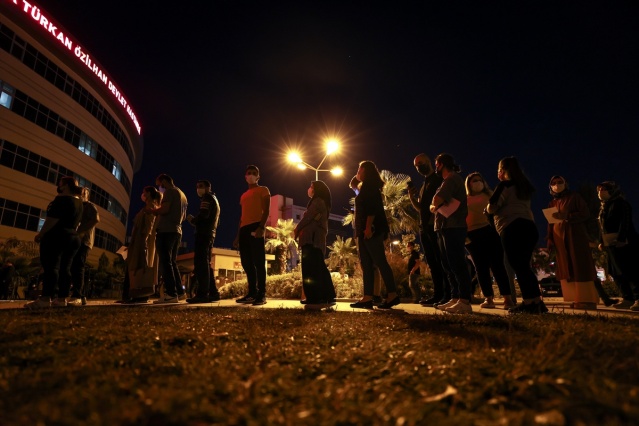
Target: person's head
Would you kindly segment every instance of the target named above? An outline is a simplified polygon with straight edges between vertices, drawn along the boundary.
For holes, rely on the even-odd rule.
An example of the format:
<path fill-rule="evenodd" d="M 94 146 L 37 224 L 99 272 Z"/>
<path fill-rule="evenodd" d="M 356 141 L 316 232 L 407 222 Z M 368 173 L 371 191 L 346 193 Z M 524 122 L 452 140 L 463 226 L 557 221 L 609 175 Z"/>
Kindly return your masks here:
<path fill-rule="evenodd" d="M 164 189 L 173 187 L 174 186 L 174 182 L 172 178 L 169 175 L 165 174 L 160 174 L 156 179 L 156 186 L 157 186 Z"/>
<path fill-rule="evenodd" d="M 90 198 L 90 191 L 89 187 L 82 187 L 81 192 L 81 200 L 84 202 L 88 202 Z"/>
<path fill-rule="evenodd" d="M 556 175 L 550 179 L 549 188 L 550 194 L 554 197 L 559 195 L 568 189 L 568 185 L 565 179 L 562 176 Z"/>
<path fill-rule="evenodd" d="M 597 185 L 597 193 L 600 200 L 604 202 L 618 197 L 622 195 L 620 186 L 616 182 L 612 181 L 605 181 Z"/>
<path fill-rule="evenodd" d="M 308 189 L 308 195 L 311 201 L 315 198 L 321 198 L 324 202 L 328 210 L 330 211 L 331 205 L 331 195 L 330 190 L 326 184 L 322 181 L 318 180 L 316 181 L 312 181 L 310 186 Z"/>
<path fill-rule="evenodd" d="M 359 194 L 359 190 L 361 186 L 361 182 L 358 179 L 356 174 L 351 180 L 349 184 L 349 187 L 357 194 L 355 195 Z"/>
<path fill-rule="evenodd" d="M 159 204 L 161 199 L 161 193 L 153 186 L 145 186 L 142 193 L 141 197 L 142 201 L 146 203 L 150 202 L 153 204 Z"/>
<path fill-rule="evenodd" d="M 453 158 L 450 154 L 444 153 L 440 153 L 435 159 L 435 170 L 437 174 L 442 175 L 443 171 L 450 172 L 460 172 L 461 168 L 455 163 Z"/>
<path fill-rule="evenodd" d="M 516 157 L 512 156 L 503 158 L 500 160 L 498 168 L 498 177 L 500 181 L 512 181 L 516 188 L 517 198 L 525 200 L 529 200 L 534 192 L 535 189 L 523 172 Z"/>
<path fill-rule="evenodd" d="M 414 165 L 417 170 L 421 175 L 425 176 L 429 176 L 432 172 L 432 164 L 430 159 L 425 153 L 419 153 L 414 159 Z"/>
<path fill-rule="evenodd" d="M 196 190 L 199 197 L 202 197 L 207 193 L 211 192 L 211 185 L 210 181 L 206 180 L 198 180 L 196 184 Z"/>
<path fill-rule="evenodd" d="M 407 243 L 407 246 L 408 250 L 414 250 L 415 246 L 415 245 L 414 241 L 411 241 Z"/>
<path fill-rule="evenodd" d="M 377 188 L 381 188 L 384 186 L 384 182 L 381 176 L 377 167 L 374 162 L 366 160 L 359 163 L 358 171 L 356 176 L 358 180 L 362 182 L 362 184 L 371 185 Z"/>
<path fill-rule="evenodd" d="M 71 176 L 63 176 L 59 181 L 57 187 L 57 193 L 65 195 L 78 195 L 79 186 L 75 178 Z"/>
<path fill-rule="evenodd" d="M 467 195 L 478 195 L 483 193 L 489 196 L 493 193 L 483 177 L 479 172 L 473 172 L 468 175 L 465 181 L 466 191 Z"/>
<path fill-rule="evenodd" d="M 248 165 L 245 170 L 245 179 L 248 184 L 251 185 L 257 184 L 258 180 L 259 180 L 260 176 L 259 168 L 257 166 L 253 165 Z"/>

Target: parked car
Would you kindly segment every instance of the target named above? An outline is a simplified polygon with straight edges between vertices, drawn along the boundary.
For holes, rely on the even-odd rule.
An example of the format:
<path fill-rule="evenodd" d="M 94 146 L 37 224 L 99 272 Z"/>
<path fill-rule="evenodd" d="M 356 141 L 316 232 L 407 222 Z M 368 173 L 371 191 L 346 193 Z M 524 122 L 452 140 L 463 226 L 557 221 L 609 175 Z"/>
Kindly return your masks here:
<path fill-rule="evenodd" d="M 549 277 L 542 278 L 539 282 L 541 290 L 543 296 L 548 297 L 563 297 L 561 286 L 560 282 L 556 278 L 555 276 L 547 276 Z"/>

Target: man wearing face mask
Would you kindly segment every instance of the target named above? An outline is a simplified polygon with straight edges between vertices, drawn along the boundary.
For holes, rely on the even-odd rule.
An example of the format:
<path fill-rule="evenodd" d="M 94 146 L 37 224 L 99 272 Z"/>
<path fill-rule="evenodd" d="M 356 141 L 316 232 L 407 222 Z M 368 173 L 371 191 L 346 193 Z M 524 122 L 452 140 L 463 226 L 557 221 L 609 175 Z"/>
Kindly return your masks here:
<path fill-rule="evenodd" d="M 219 219 L 220 209 L 218 201 L 214 194 L 211 191 L 211 183 L 206 180 L 199 180 L 196 185 L 197 194 L 201 201 L 198 216 L 187 215 L 187 219 L 195 228 L 194 265 L 194 272 L 196 276 L 198 284 L 196 295 L 192 298 L 186 300 L 189 304 L 202 303 L 206 303 L 220 300 L 220 296 L 212 276 L 210 267 L 211 259 L 211 252 Z"/>
<path fill-rule="evenodd" d="M 437 236 L 434 230 L 434 216 L 430 211 L 430 204 L 437 189 L 441 186 L 443 179 L 441 176 L 433 171 L 430 158 L 426 154 L 422 153 L 414 157 L 414 165 L 419 173 L 425 178 L 422 186 L 419 191 L 414 187 L 409 187 L 409 194 L 411 203 L 416 210 L 420 212 L 421 226 L 421 244 L 424 249 L 425 258 L 430 270 L 434 286 L 434 294 L 431 298 L 419 300 L 423 306 L 433 306 L 439 303 L 447 303 L 450 299 L 450 287 L 443 272 L 441 264 L 441 253 L 437 241 Z"/>
<path fill-rule="evenodd" d="M 237 236 L 232 245 L 239 249 L 242 266 L 246 274 L 248 283 L 248 294 L 236 300 L 237 303 L 257 305 L 264 305 L 266 301 L 266 265 L 264 232 L 270 209 L 270 192 L 268 188 L 257 183 L 260 177 L 258 166 L 250 165 L 245 168 L 245 180 L 248 185 L 247 191 L 243 193 L 240 199 L 241 215 Z"/>
<path fill-rule="evenodd" d="M 179 303 L 185 296 L 176 259 L 182 236 L 182 222 L 186 219 L 187 199 L 183 192 L 175 185 L 173 180 L 168 174 L 161 174 L 156 178 L 156 183 L 163 195 L 160 207 L 148 210 L 157 217 L 156 251 L 158 255 L 160 272 L 165 284 L 165 293 L 163 297 L 153 303 L 156 304 Z"/>
<path fill-rule="evenodd" d="M 566 181 L 562 176 L 553 176 L 549 184 L 550 193 L 553 198 L 548 206 L 558 209 L 552 216 L 561 221 L 548 224 L 548 248 L 556 252 L 556 277 L 560 280 L 564 300 L 572 302 L 572 307 L 576 309 L 596 309 L 599 297 L 594 284 L 596 276 L 596 271 L 589 244 L 589 240 L 586 228 L 586 223 L 589 218 L 589 212 L 586 202 L 578 193 L 567 188 Z"/>

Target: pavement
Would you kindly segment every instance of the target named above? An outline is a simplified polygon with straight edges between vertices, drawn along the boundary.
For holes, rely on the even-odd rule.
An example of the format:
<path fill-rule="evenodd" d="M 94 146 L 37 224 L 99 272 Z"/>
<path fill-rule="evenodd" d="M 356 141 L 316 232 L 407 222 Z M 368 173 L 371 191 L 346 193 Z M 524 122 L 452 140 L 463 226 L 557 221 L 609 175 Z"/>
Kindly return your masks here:
<path fill-rule="evenodd" d="M 86 306 L 70 306 L 65 309 L 82 309 L 98 307 L 113 306 L 125 309 L 138 309 L 142 308 L 161 309 L 183 309 L 208 307 L 212 308 L 221 307 L 232 307 L 240 309 L 304 309 L 305 305 L 300 304 L 299 300 L 281 299 L 273 299 L 267 298 L 267 304 L 259 306 L 246 305 L 236 303 L 234 299 L 226 299 L 215 302 L 200 304 L 188 304 L 182 301 L 178 304 L 166 305 L 155 305 L 151 303 L 131 305 L 124 305 L 115 303 L 115 299 L 89 299 Z M 565 302 L 562 298 L 544 298 L 545 303 L 549 310 L 549 314 L 570 314 L 581 315 L 585 314 L 594 315 L 634 317 L 639 319 L 639 312 L 624 310 L 619 310 L 612 307 L 606 307 L 602 304 L 598 305 L 596 310 L 572 309 L 569 302 Z M 391 309 L 389 313 L 400 313 L 418 315 L 452 315 L 431 307 L 424 307 L 404 299 L 400 304 Z M 492 309 L 480 308 L 478 304 L 472 304 L 473 313 L 492 315 L 507 316 L 508 312 L 503 308 L 503 300 L 495 299 L 496 308 Z M 357 300 L 351 299 L 339 299 L 332 309 L 336 311 L 357 312 L 371 312 L 370 310 L 350 308 L 350 304 Z M 0 309 L 20 309 L 29 301 L 23 300 L 15 300 L 11 301 L 0 301 Z M 388 312 L 385 310 L 380 310 L 375 308 L 372 312 Z"/>

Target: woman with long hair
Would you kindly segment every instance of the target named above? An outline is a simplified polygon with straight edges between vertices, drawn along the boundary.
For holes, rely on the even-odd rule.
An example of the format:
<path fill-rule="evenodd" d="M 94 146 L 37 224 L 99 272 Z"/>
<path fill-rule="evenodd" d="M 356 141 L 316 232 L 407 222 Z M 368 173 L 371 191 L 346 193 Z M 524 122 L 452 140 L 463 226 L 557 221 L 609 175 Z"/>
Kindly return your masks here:
<path fill-rule="evenodd" d="M 294 234 L 302 249 L 302 281 L 304 293 L 306 297 L 306 306 L 323 305 L 335 305 L 335 291 L 331 276 L 325 262 L 326 238 L 328 231 L 328 217 L 331 206 L 331 193 L 324 181 L 312 181 L 308 190 L 309 202 L 302 218 L 294 230 Z"/>
<path fill-rule="evenodd" d="M 362 182 L 359 193 L 355 199 L 356 222 L 355 229 L 357 234 L 360 262 L 363 274 L 364 288 L 364 295 L 362 299 L 349 306 L 356 308 L 373 309 L 373 303 L 375 266 L 379 270 L 388 292 L 386 301 L 377 307 L 381 309 L 389 309 L 400 303 L 400 299 L 396 292 L 396 286 L 392 270 L 386 258 L 384 247 L 384 242 L 389 232 L 389 227 L 385 213 L 381 190 L 385 183 L 381 177 L 376 165 L 371 161 L 363 161 L 359 164 L 357 179 Z"/>
<path fill-rule="evenodd" d="M 487 212 L 494 215 L 495 226 L 501 238 L 502 243 L 508 262 L 515 271 L 522 294 L 523 300 L 521 304 L 509 309 L 510 313 L 523 313 L 538 314 L 548 312 L 547 308 L 542 300 L 537 277 L 531 267 L 531 258 L 539 237 L 530 206 L 532 196 L 535 189 L 523 172 L 516 157 L 505 157 L 499 163 L 497 176 L 500 182 L 492 195 L 486 208 Z"/>
<path fill-rule="evenodd" d="M 511 294 L 508 275 L 504 263 L 504 252 L 499 236 L 484 212 L 486 207 L 493 192 L 479 172 L 473 172 L 466 177 L 465 184 L 467 196 L 468 212 L 466 219 L 468 230 L 466 247 L 472 258 L 477 274 L 478 281 L 485 299 L 480 308 L 495 308 L 491 271 L 499 289 L 501 295 L 504 299 L 504 308 L 508 309 L 515 306 Z"/>

